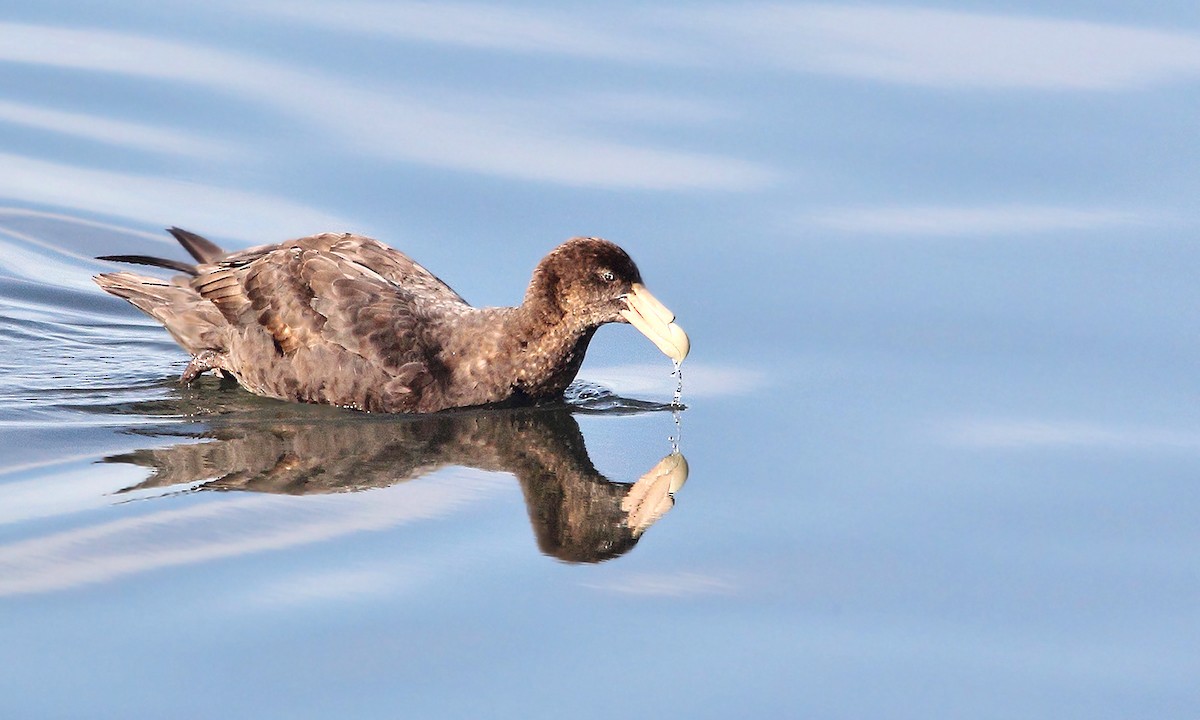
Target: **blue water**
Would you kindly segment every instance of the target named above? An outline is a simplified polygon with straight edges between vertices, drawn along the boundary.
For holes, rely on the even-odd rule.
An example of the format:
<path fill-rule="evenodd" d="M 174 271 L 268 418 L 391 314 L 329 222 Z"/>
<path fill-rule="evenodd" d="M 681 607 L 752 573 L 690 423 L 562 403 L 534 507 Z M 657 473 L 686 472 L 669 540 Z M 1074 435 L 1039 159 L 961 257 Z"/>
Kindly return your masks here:
<path fill-rule="evenodd" d="M 0 7 L 0 717 L 450 717 L 1195 718 L 1200 710 L 1200 380 L 1197 112 L 1200 108 L 1200 20 L 1192 3 L 710 4 L 68 2 Z M 174 383 L 187 358 L 151 320 L 91 284 L 103 253 L 183 254 L 159 228 L 177 224 L 235 248 L 326 230 L 362 231 L 407 251 L 479 306 L 517 303 L 536 260 L 570 235 L 603 235 L 623 245 L 692 338 L 681 413 L 670 413 L 671 364 L 629 326 L 602 328 L 568 401 L 544 408 L 397 419 L 266 401 L 208 378 L 187 389 Z M 690 470 L 683 488 L 654 482 L 677 446 Z"/>

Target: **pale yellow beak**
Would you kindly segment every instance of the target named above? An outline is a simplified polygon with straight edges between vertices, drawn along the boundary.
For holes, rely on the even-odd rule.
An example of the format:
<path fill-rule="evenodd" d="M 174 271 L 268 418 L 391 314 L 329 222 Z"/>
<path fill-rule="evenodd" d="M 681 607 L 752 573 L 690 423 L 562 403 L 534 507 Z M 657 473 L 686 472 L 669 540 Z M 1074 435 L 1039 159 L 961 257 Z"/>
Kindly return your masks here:
<path fill-rule="evenodd" d="M 681 363 L 689 353 L 690 341 L 683 329 L 674 322 L 674 314 L 659 301 L 641 283 L 634 283 L 630 293 L 624 297 L 629 309 L 619 311 L 621 315 L 650 340 L 666 355 L 677 363 Z"/>

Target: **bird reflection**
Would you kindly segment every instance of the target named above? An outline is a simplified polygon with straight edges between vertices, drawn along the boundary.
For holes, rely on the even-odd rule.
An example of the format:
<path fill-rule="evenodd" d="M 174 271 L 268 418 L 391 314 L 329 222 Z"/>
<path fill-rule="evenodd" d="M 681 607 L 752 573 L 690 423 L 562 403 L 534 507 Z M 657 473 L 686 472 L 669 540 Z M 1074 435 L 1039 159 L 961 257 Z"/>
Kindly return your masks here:
<path fill-rule="evenodd" d="M 121 492 L 184 485 L 200 490 L 243 491 L 298 495 L 346 492 L 390 486 L 448 466 L 464 466 L 487 471 L 512 473 L 520 483 L 539 548 L 544 553 L 568 562 L 597 562 L 620 556 L 634 547 L 645 531 L 673 507 L 673 496 L 687 478 L 688 466 L 685 457 L 675 449 L 633 483 L 612 482 L 594 469 L 570 406 L 454 412 L 420 417 L 354 417 L 316 413 L 297 417 L 258 419 L 253 422 L 218 422 L 200 435 L 209 442 L 180 444 L 107 457 L 106 462 L 129 463 L 154 469 L 148 479 Z"/>

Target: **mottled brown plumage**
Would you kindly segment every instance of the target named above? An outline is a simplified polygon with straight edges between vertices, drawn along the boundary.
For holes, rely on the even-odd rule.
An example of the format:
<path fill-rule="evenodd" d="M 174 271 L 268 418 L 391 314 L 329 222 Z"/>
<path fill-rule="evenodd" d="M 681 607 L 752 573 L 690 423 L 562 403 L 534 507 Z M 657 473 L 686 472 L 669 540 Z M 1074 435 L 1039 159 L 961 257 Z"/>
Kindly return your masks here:
<path fill-rule="evenodd" d="M 105 259 L 161 266 L 188 273 L 169 282 L 125 272 L 99 274 L 95 280 L 107 292 L 126 299 L 159 321 L 193 357 L 181 380 L 187 383 L 209 369 L 229 374 L 254 393 L 280 399 L 330 404 L 377 412 L 430 412 L 448 408 L 507 402 L 526 402 L 559 396 L 576 375 L 595 330 L 606 322 L 631 322 L 677 361 L 687 354 L 687 339 L 668 311 L 645 290 L 637 267 L 619 246 L 598 238 L 575 238 L 559 246 L 538 264 L 521 306 L 506 308 L 474 308 L 434 275 L 402 253 L 369 238 L 351 234 L 322 234 L 227 254 L 206 239 L 172 227 L 171 232 L 199 263 L 194 265 L 143 256 L 110 256 Z"/>

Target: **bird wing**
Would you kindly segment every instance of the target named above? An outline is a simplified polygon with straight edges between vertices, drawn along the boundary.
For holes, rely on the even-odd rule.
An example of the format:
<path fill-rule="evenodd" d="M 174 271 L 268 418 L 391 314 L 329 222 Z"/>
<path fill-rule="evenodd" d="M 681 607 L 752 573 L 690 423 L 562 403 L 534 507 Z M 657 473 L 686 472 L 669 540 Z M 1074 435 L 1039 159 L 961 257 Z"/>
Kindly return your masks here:
<path fill-rule="evenodd" d="M 431 303 L 467 306 L 466 301 L 447 284 L 405 254 L 370 238 L 347 233 L 336 237 L 329 250 L 344 259 L 373 271 L 395 285 Z"/>
<path fill-rule="evenodd" d="M 286 356 L 326 343 L 336 345 L 385 370 L 411 388 L 427 383 L 430 355 L 436 350 L 429 341 L 428 330 L 440 318 L 468 306 L 459 295 L 437 278 L 403 254 L 362 236 L 325 234 L 230 254 L 216 265 L 202 266 L 202 273 L 191 283 L 202 296 L 214 303 L 229 322 L 239 328 L 260 328 L 271 335 L 277 350 Z"/>

